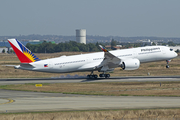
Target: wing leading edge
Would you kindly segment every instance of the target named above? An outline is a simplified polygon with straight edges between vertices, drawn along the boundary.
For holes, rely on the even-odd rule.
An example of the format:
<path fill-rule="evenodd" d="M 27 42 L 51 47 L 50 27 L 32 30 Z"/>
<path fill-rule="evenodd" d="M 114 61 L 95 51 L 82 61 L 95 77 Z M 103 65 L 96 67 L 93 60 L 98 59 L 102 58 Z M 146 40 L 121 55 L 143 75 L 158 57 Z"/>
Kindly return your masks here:
<path fill-rule="evenodd" d="M 104 58 L 100 65 L 97 67 L 101 68 L 100 71 L 101 72 L 111 71 L 115 69 L 114 68 L 119 66 L 121 61 L 121 59 L 120 59 L 111 53 L 104 47 L 100 45 L 99 45 L 104 52 Z"/>

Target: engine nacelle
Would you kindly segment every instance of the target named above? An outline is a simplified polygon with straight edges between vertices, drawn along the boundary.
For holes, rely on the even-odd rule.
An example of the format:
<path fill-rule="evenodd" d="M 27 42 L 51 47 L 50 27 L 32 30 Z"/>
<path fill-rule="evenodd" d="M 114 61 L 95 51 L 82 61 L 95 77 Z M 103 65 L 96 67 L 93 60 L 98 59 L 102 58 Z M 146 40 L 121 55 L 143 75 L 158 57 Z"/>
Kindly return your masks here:
<path fill-rule="evenodd" d="M 131 58 L 133 59 L 127 59 L 122 62 L 121 66 L 123 70 L 133 70 L 138 69 L 140 65 L 140 61 L 138 59 L 134 58 L 135 59 Z"/>

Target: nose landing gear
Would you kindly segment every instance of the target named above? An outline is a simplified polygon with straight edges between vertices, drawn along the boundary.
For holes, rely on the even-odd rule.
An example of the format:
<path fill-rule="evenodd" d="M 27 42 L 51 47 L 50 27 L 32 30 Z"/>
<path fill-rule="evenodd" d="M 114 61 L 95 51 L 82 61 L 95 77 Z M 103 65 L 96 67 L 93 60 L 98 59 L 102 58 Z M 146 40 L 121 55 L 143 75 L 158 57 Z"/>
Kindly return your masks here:
<path fill-rule="evenodd" d="M 166 68 L 169 68 L 169 62 L 172 60 L 166 60 L 167 63 Z"/>
<path fill-rule="evenodd" d="M 94 74 L 93 75 L 93 70 L 90 75 L 87 75 L 87 78 L 90 79 L 97 79 L 98 77 L 98 75 Z M 110 76 L 110 74 L 105 74 L 105 72 L 101 74 L 99 74 L 99 77 L 104 78 L 102 77 L 109 78 Z"/>

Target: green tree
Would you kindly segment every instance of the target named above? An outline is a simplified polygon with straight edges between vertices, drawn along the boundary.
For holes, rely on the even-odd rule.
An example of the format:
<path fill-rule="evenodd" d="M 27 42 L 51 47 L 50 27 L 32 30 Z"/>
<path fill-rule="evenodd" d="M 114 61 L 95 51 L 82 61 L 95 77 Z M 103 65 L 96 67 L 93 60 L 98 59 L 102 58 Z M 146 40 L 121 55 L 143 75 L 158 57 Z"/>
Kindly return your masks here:
<path fill-rule="evenodd" d="M 167 44 L 170 46 L 175 46 L 176 44 L 171 41 L 170 40 Z"/>
<path fill-rule="evenodd" d="M 111 49 L 114 49 L 114 46 L 118 45 L 117 44 L 117 42 L 113 39 L 112 38 L 111 45 Z"/>
<path fill-rule="evenodd" d="M 29 43 L 27 43 L 26 46 L 28 49 L 32 51 L 32 47 L 31 49 L 32 45 Z"/>
<path fill-rule="evenodd" d="M 3 48 L 2 53 L 5 53 L 5 49 L 4 50 Z"/>
<path fill-rule="evenodd" d="M 44 42 L 40 44 L 36 44 L 34 45 L 29 43 L 25 46 L 33 52 L 36 53 L 45 53 L 45 52 L 49 53 L 58 52 L 62 52 L 66 51 L 68 52 L 75 51 L 90 52 L 100 51 L 101 50 L 97 42 L 96 45 L 92 43 L 86 44 L 77 43 L 76 41 L 64 42 L 66 43 L 53 44 L 50 42 L 48 42 L 44 41 Z"/>
<path fill-rule="evenodd" d="M 168 44 L 166 43 L 162 43 L 163 46 L 166 46 Z"/>
<path fill-rule="evenodd" d="M 101 52 L 101 48 L 98 46 L 103 44 L 101 43 L 98 43 L 97 41 L 96 46 L 99 52 L 100 50 Z M 105 45 L 103 45 L 103 46 L 104 46 Z"/>
<path fill-rule="evenodd" d="M 79 52 L 79 48 L 76 46 L 77 47 L 73 47 L 72 51 Z"/>
<path fill-rule="evenodd" d="M 178 49 L 174 52 L 179 53 L 180 51 L 179 49 Z"/>
<path fill-rule="evenodd" d="M 88 52 L 91 52 L 98 51 L 96 46 L 95 45 L 95 44 L 90 43 L 88 44 L 89 50 Z"/>
<path fill-rule="evenodd" d="M 79 49 L 81 52 L 88 52 L 89 51 L 89 47 L 88 46 L 84 44 L 80 44 Z"/>
<path fill-rule="evenodd" d="M 152 44 L 153 46 L 156 45 L 154 42 Z"/>
<path fill-rule="evenodd" d="M 11 48 L 10 51 L 10 53 L 13 53 L 14 52 Z"/>
<path fill-rule="evenodd" d="M 47 53 L 52 53 L 56 51 L 54 49 L 55 45 L 54 43 L 53 45 L 50 41 L 48 44 L 47 42 L 46 48 L 45 48 Z"/>

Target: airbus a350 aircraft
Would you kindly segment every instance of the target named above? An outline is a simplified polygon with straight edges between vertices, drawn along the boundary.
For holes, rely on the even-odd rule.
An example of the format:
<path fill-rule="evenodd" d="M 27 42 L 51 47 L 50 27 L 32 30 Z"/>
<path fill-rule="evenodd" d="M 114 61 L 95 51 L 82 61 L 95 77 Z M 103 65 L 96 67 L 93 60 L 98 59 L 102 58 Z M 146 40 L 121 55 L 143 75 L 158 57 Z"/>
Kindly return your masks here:
<path fill-rule="evenodd" d="M 99 77 L 101 77 L 109 78 L 111 74 L 104 74 L 107 72 L 113 71 L 114 69 L 115 68 L 120 67 L 125 70 L 134 70 L 139 68 L 140 64 L 140 63 L 157 61 L 161 61 L 166 60 L 167 63 L 166 68 L 170 68 L 168 64 L 170 59 L 174 58 L 178 55 L 173 50 L 168 47 L 164 46 L 151 46 L 134 48 L 119 50 L 109 51 L 100 45 L 101 49 L 105 52 L 102 52 L 92 53 L 86 54 L 67 56 L 63 56 L 49 59 L 41 60 L 22 44 L 22 43 L 15 39 L 8 39 L 8 41 L 12 47 L 15 52 L 21 63 L 20 65 L 14 67 L 17 69 L 45 72 L 58 73 L 76 72 L 83 71 L 91 71 L 91 74 L 86 76 L 89 78 L 97 78 L 98 76 L 92 73 L 94 72 L 92 71 L 98 71 L 103 73 L 99 75 Z"/>

